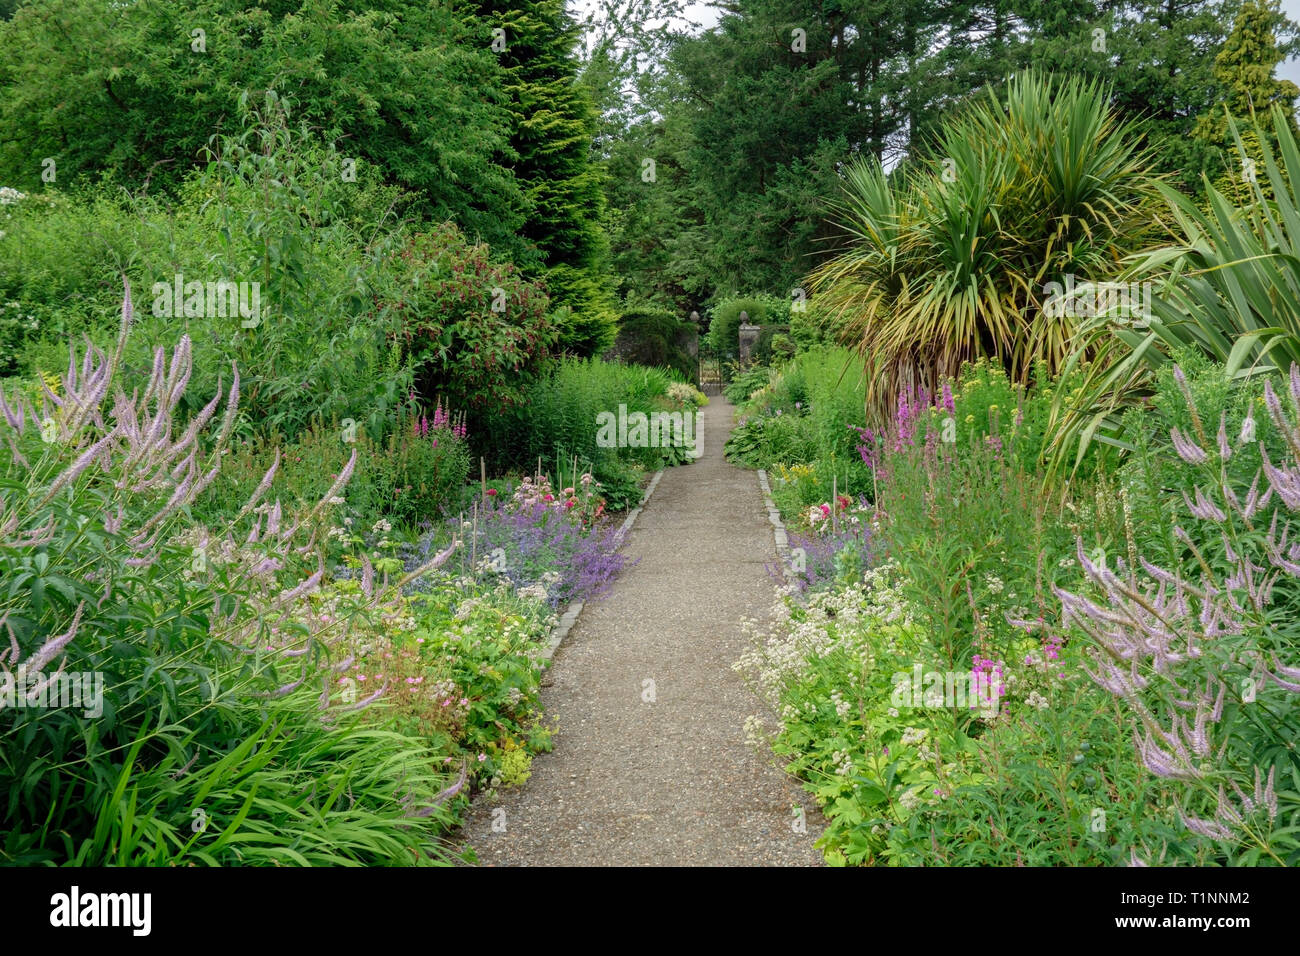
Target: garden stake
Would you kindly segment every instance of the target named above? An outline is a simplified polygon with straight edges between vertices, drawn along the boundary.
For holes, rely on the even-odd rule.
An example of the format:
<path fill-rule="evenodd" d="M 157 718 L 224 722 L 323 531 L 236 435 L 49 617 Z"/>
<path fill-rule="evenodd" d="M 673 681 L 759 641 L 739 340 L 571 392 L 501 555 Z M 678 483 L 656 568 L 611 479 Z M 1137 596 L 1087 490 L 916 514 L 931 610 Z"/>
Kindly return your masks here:
<path fill-rule="evenodd" d="M 837 520 L 838 504 L 837 482 L 838 480 L 838 475 L 833 475 L 832 500 L 832 528 L 834 534 L 838 532 Z"/>
<path fill-rule="evenodd" d="M 486 507 L 487 496 L 486 481 L 485 459 L 482 455 L 480 458 L 481 484 L 481 499 Z"/>

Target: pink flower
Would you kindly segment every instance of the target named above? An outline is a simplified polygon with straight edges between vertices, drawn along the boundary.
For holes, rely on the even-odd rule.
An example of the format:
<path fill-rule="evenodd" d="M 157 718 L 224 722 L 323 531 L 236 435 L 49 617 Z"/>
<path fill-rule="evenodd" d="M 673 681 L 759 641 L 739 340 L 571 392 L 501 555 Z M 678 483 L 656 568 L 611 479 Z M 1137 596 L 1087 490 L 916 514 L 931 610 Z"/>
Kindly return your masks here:
<path fill-rule="evenodd" d="M 485 753 L 479 753 L 477 758 L 478 762 L 482 763 L 482 762 L 486 761 L 487 757 Z"/>
<path fill-rule="evenodd" d="M 830 506 L 826 504 L 822 504 L 819 506 L 824 516 L 829 517 L 831 512 Z"/>
<path fill-rule="evenodd" d="M 490 488 L 486 491 L 486 495 L 492 496 L 496 496 L 498 493 L 496 489 Z"/>
<path fill-rule="evenodd" d="M 553 495 L 548 493 L 543 496 L 544 501 L 550 502 L 554 500 Z"/>

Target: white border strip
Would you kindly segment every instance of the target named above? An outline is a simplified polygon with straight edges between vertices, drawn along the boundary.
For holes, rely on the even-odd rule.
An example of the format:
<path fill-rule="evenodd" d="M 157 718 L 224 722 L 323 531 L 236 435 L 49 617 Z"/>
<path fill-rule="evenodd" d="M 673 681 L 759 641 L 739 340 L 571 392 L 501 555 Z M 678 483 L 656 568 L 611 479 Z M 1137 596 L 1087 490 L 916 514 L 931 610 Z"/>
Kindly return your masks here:
<path fill-rule="evenodd" d="M 775 529 L 773 533 L 776 550 L 782 567 L 783 575 L 788 583 L 793 583 L 797 576 L 793 566 L 787 531 L 778 509 L 773 500 L 769 481 L 765 469 L 757 469 L 759 485 L 764 498 L 769 520 Z"/>

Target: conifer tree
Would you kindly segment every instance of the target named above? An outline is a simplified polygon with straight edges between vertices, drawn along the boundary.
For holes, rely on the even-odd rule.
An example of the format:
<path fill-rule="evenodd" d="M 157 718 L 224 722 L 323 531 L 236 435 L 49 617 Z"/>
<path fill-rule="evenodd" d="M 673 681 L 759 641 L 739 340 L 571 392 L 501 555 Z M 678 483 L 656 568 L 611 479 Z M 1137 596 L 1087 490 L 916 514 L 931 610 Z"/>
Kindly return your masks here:
<path fill-rule="evenodd" d="M 1198 118 L 1195 130 L 1196 138 L 1224 151 L 1226 171 L 1214 184 L 1217 189 L 1236 202 L 1249 201 L 1253 194 L 1252 179 L 1258 179 L 1267 196 L 1272 192 L 1264 178 L 1263 152 L 1257 133 L 1251 126 L 1252 120 L 1259 124 L 1276 156 L 1272 106 L 1280 107 L 1286 122 L 1295 128 L 1295 102 L 1300 90 L 1292 81 L 1275 79 L 1274 71 L 1284 57 L 1277 43 L 1276 30 L 1285 22 L 1277 0 L 1246 0 L 1239 11 L 1231 32 L 1215 60 L 1214 74 L 1225 92 L 1225 100 Z M 1240 147 L 1230 131 L 1228 115 L 1236 119 L 1241 141 Z"/>
<path fill-rule="evenodd" d="M 579 29 L 565 9 L 565 0 L 482 0 L 478 6 L 481 18 L 492 33 L 492 49 L 498 54 L 505 77 L 504 89 L 513 121 L 510 144 L 515 156 L 511 164 L 529 205 L 523 237 L 537 248 L 552 304 L 560 309 L 561 349 L 586 356 L 598 352 L 612 344 L 616 322 L 610 281 L 606 277 L 608 250 L 600 225 L 605 201 L 601 168 L 590 156 L 598 119 L 588 91 L 577 82 L 578 63 L 573 54 Z"/>

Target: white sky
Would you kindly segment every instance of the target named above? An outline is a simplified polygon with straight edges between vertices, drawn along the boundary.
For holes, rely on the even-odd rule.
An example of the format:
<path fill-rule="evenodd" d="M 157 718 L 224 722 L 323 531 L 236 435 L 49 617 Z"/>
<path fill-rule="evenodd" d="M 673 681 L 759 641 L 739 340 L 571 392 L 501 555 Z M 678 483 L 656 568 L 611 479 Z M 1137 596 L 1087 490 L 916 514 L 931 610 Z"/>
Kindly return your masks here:
<path fill-rule="evenodd" d="M 1292 59 L 1291 61 L 1280 64 L 1275 75 L 1280 79 L 1288 79 L 1300 86 L 1300 59 Z M 1300 0 L 1282 0 L 1281 6 L 1283 11 L 1291 20 L 1300 22 Z"/>

